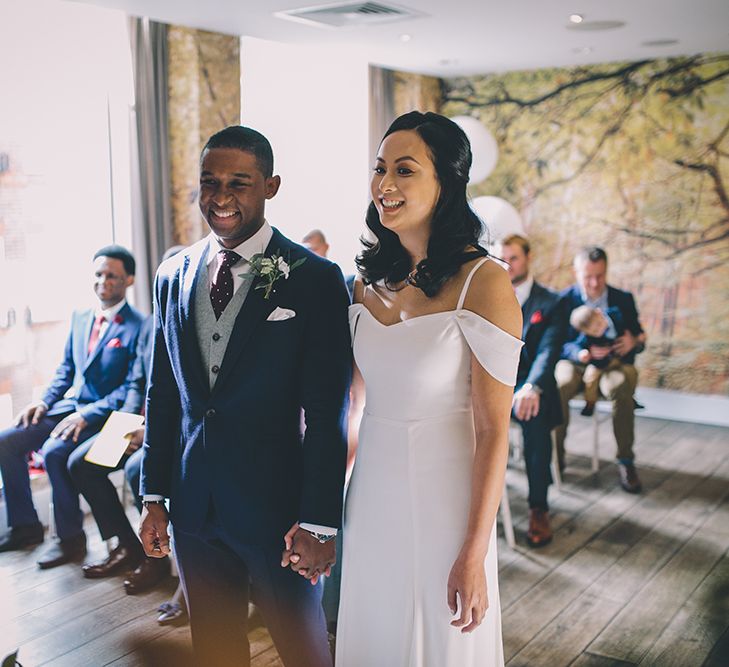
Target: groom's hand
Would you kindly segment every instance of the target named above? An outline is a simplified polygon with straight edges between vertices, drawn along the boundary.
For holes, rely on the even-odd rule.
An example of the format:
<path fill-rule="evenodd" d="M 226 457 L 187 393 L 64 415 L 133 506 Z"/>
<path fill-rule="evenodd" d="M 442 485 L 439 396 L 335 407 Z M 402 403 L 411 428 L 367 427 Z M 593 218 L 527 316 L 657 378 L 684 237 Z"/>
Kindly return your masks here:
<path fill-rule="evenodd" d="M 284 539 L 286 548 L 282 556 L 282 567 L 290 566 L 292 570 L 309 580 L 314 586 L 322 575 L 330 576 L 332 566 L 336 563 L 336 551 L 334 539 L 322 544 L 306 530 L 302 529 L 296 524 L 286 535 Z"/>
<path fill-rule="evenodd" d="M 146 554 L 148 557 L 162 558 L 170 554 L 169 536 L 167 530 L 169 519 L 166 508 L 162 505 L 150 504 L 142 509 L 139 536 Z"/>

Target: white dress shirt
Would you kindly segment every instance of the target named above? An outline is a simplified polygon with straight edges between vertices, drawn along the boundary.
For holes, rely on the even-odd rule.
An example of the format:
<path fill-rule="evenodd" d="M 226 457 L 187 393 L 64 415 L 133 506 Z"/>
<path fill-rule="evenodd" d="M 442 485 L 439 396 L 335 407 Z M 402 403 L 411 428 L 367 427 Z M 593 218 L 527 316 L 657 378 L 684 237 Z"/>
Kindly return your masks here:
<path fill-rule="evenodd" d="M 244 282 L 246 276 L 250 271 L 250 260 L 254 255 L 264 253 L 273 235 L 273 229 L 265 220 L 262 227 L 252 236 L 233 248 L 226 248 L 219 243 L 215 236 L 211 233 L 208 238 L 209 247 L 207 257 L 209 288 L 212 288 L 213 280 L 218 270 L 222 258 L 218 253 L 222 250 L 231 250 L 240 255 L 241 259 L 230 267 L 233 277 L 233 291 L 236 292 Z"/>
<path fill-rule="evenodd" d="M 529 273 L 524 281 L 514 287 L 515 295 L 521 308 L 524 304 L 528 299 L 535 281 Z"/>

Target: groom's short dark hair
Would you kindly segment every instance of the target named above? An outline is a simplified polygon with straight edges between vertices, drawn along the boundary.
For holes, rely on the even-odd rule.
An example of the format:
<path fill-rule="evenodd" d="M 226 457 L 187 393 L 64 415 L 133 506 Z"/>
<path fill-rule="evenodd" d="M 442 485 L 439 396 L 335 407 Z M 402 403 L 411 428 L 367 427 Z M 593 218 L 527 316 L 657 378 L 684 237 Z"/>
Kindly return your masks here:
<path fill-rule="evenodd" d="M 206 150 L 217 148 L 233 148 L 253 154 L 264 177 L 268 178 L 273 175 L 273 153 L 272 148 L 267 138 L 259 132 L 251 128 L 243 126 L 230 126 L 210 136 L 203 149 L 201 155 L 201 159 Z"/>

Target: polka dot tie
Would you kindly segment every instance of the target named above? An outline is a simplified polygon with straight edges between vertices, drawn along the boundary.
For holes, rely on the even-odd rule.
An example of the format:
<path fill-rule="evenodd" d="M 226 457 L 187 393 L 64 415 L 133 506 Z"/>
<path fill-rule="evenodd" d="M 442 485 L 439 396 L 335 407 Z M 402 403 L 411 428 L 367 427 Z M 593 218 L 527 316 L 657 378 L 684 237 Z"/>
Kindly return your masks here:
<path fill-rule="evenodd" d="M 230 250 L 219 250 L 218 269 L 214 278 L 210 293 L 211 303 L 217 320 L 219 319 L 232 297 L 234 291 L 231 267 L 241 259 L 241 256 L 235 252 Z"/>

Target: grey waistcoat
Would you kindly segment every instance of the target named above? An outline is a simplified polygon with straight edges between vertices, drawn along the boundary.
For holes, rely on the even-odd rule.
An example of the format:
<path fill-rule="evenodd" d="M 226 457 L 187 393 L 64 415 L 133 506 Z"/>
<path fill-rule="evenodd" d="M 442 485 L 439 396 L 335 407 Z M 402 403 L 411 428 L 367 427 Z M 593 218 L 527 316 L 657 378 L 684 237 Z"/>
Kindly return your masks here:
<path fill-rule="evenodd" d="M 234 326 L 236 318 L 251 286 L 252 281 L 247 280 L 240 286 L 223 312 L 219 320 L 216 320 L 214 311 L 210 300 L 208 266 L 204 256 L 203 265 L 198 268 L 199 273 L 195 293 L 195 322 L 197 337 L 203 364 L 207 371 L 209 381 L 210 391 L 214 387 Z M 216 333 L 220 338 L 214 339 Z"/>

